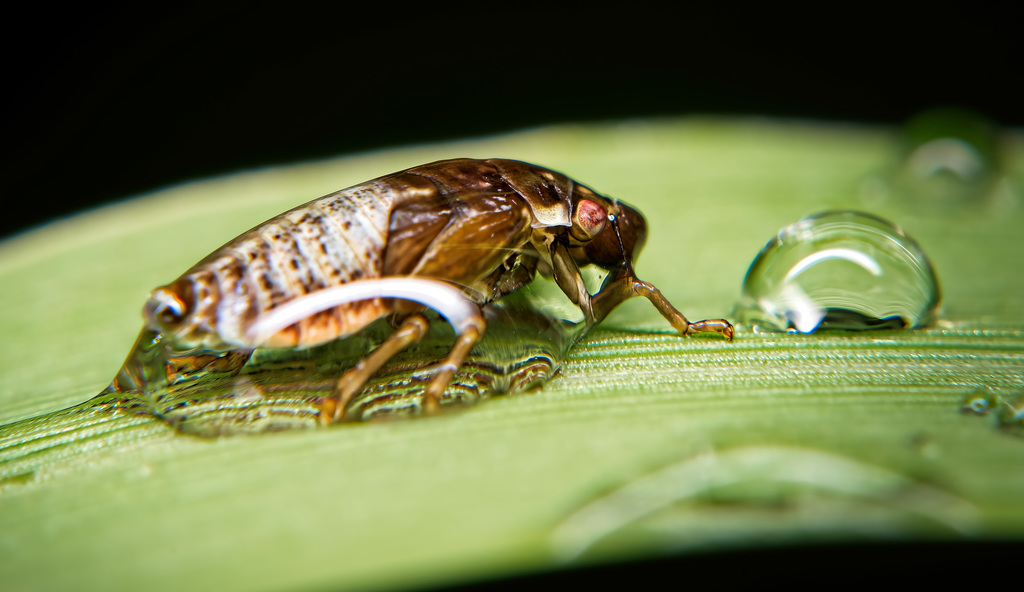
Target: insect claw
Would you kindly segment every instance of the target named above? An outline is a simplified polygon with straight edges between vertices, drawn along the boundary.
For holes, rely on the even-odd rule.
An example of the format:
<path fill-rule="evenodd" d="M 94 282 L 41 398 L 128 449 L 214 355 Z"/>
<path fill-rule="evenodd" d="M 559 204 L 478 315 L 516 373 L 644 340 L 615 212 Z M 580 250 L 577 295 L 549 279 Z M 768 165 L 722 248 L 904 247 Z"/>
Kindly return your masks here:
<path fill-rule="evenodd" d="M 319 408 L 318 421 L 320 425 L 327 426 L 338 420 L 339 410 L 338 400 L 331 396 L 322 399 L 318 406 Z"/>
<path fill-rule="evenodd" d="M 437 415 L 440 411 L 440 405 L 439 396 L 433 392 L 431 387 L 424 396 L 421 404 L 421 408 L 424 415 Z"/>
<path fill-rule="evenodd" d="M 457 369 L 455 365 L 449 362 L 445 362 L 440 364 L 435 368 L 427 370 L 434 375 L 434 376 L 423 395 L 420 406 L 422 414 L 428 416 L 437 415 L 441 409 L 440 401 L 451 382 Z"/>
<path fill-rule="evenodd" d="M 423 414 L 429 416 L 438 414 L 441 409 L 440 401 L 448 387 L 454 374 L 454 368 L 450 371 L 446 370 L 434 378 L 424 394 L 421 403 L 421 409 Z"/>
<path fill-rule="evenodd" d="M 734 336 L 734 327 L 727 321 L 723 319 L 714 319 L 712 320 L 704 320 L 690 323 L 685 332 L 687 336 L 693 335 L 699 333 L 717 333 L 723 335 L 727 340 L 732 341 Z"/>

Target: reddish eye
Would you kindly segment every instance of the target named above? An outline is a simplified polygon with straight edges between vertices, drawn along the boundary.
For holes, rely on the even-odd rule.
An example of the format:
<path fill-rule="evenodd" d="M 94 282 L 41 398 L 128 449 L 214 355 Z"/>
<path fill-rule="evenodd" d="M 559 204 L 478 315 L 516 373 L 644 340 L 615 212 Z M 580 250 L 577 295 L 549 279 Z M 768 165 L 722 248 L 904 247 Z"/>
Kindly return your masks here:
<path fill-rule="evenodd" d="M 575 214 L 573 218 L 573 225 L 570 232 L 575 239 L 582 242 L 586 242 L 591 240 L 601 233 L 607 223 L 608 215 L 604 208 L 596 202 L 588 199 L 583 199 L 578 202 Z"/>

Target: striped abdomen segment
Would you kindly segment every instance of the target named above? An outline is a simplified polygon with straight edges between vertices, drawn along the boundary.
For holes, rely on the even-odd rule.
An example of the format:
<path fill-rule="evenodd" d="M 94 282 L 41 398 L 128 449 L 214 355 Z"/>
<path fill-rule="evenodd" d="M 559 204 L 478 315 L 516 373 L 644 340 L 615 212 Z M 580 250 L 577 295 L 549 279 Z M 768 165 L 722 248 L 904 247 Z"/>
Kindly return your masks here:
<path fill-rule="evenodd" d="M 230 347 L 288 347 L 317 345 L 357 331 L 389 311 L 380 300 L 363 301 L 337 307 L 314 315 L 258 344 L 246 341 L 246 331 L 256 319 L 283 303 L 310 292 L 364 278 L 381 277 L 390 215 L 396 196 L 386 183 L 371 182 L 334 193 L 284 213 L 239 236 L 211 254 L 170 285 L 155 290 L 146 308 L 147 321 L 150 326 L 172 336 L 183 344 L 222 349 Z M 180 314 L 167 314 L 168 308 L 161 305 L 174 300 L 181 306 Z"/>

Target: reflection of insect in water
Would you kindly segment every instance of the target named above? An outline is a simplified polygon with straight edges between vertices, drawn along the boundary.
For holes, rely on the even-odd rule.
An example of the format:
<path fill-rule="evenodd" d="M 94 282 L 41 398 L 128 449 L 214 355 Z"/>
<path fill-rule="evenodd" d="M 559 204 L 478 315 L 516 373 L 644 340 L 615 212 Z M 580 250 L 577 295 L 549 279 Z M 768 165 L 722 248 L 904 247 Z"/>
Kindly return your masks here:
<path fill-rule="evenodd" d="M 732 338 L 732 326 L 722 319 L 689 323 L 654 286 L 635 277 L 632 263 L 647 238 L 644 216 L 628 205 L 600 195 L 557 172 L 518 161 L 457 159 L 432 163 L 392 174 L 322 197 L 269 220 L 219 248 L 172 283 L 154 290 L 144 309 L 147 327 L 172 340 L 178 347 L 237 354 L 220 359 L 240 368 L 254 349 L 308 347 L 352 335 L 379 318 L 388 317 L 396 330 L 378 347 L 340 377 L 319 411 L 322 424 L 343 419 L 349 402 L 390 358 L 425 335 L 430 325 L 424 311 L 433 309 L 450 321 L 458 336 L 446 358 L 439 364 L 424 397 L 424 409 L 434 411 L 453 376 L 486 329 L 481 307 L 528 284 L 538 272 L 551 276 L 568 298 L 581 309 L 588 324 L 598 323 L 619 303 L 636 296 L 647 297 L 680 333 L 716 332 Z M 598 291 L 590 295 L 578 269 L 592 264 L 609 272 Z"/>

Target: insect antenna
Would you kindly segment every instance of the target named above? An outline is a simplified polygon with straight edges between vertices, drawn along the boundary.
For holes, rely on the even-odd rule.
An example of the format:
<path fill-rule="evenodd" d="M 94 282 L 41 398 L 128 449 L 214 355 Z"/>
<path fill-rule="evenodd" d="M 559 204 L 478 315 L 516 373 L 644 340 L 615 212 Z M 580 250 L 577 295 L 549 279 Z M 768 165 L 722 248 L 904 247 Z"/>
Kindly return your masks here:
<path fill-rule="evenodd" d="M 623 260 L 623 269 L 626 273 L 628 277 L 632 278 L 636 277 L 631 264 L 630 258 L 626 251 L 622 238 L 618 222 L 618 215 L 609 215 L 620 249 Z"/>

